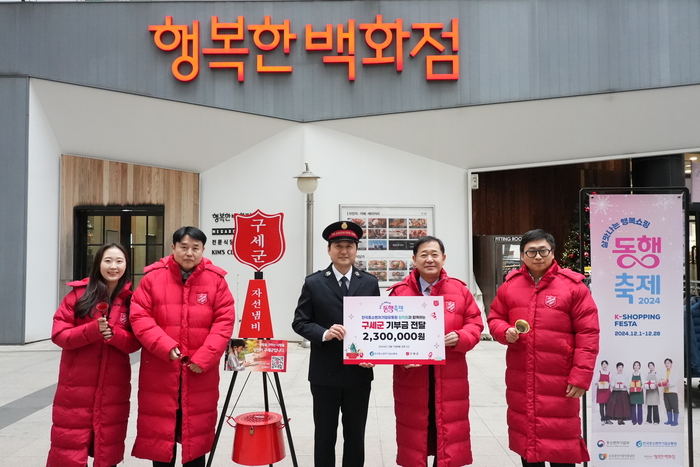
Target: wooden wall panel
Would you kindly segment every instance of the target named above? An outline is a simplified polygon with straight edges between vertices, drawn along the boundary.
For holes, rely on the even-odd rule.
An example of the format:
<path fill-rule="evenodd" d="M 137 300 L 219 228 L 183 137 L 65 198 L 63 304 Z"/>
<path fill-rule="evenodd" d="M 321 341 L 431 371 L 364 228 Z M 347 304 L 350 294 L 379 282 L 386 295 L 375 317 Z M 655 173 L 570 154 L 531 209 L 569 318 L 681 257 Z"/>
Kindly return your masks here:
<path fill-rule="evenodd" d="M 60 277 L 61 297 L 67 292 L 63 287 L 66 282 L 78 278 L 73 278 L 73 210 L 75 206 L 142 205 L 154 204 L 165 206 L 164 223 L 166 245 L 170 244 L 170 234 L 183 225 L 199 226 L 199 174 L 145 166 L 66 155 L 63 155 L 61 173 L 61 228 L 60 251 Z"/>
<path fill-rule="evenodd" d="M 472 215 L 474 235 L 521 234 L 533 228 L 541 228 L 553 234 L 557 243 L 557 250 L 560 251 L 570 232 L 579 198 L 579 190 L 584 187 L 616 187 L 629 186 L 629 159 L 609 161 L 479 173 L 479 189 L 473 191 Z"/>

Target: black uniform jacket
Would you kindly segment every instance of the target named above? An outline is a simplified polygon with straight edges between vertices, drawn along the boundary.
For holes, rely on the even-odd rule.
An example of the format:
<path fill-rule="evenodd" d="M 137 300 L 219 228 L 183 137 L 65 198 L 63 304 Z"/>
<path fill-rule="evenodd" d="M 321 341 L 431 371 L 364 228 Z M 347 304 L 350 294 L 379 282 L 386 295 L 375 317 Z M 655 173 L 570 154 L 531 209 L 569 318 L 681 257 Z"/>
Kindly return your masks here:
<path fill-rule="evenodd" d="M 369 383 L 373 378 L 372 369 L 363 368 L 358 365 L 343 365 L 344 342 L 336 339 L 324 342 L 322 340 L 324 332 L 334 324 L 343 324 L 343 296 L 330 264 L 327 269 L 319 271 L 306 277 L 297 306 L 292 326 L 295 332 L 311 342 L 311 350 L 308 379 L 311 383 L 327 386 L 345 387 Z M 348 290 L 348 296 L 380 296 L 377 277 L 353 267 L 352 275 Z"/>

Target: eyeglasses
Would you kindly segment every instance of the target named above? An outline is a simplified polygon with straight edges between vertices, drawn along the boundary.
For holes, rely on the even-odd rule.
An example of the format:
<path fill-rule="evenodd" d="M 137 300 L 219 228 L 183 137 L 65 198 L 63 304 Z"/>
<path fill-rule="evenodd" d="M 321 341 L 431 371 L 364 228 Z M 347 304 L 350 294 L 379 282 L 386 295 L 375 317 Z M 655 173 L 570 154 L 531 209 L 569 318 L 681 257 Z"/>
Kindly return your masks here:
<path fill-rule="evenodd" d="M 523 253 L 529 258 L 534 258 L 539 254 L 542 258 L 546 257 L 550 254 L 552 250 L 550 249 L 541 249 L 537 250 L 528 250 Z"/>

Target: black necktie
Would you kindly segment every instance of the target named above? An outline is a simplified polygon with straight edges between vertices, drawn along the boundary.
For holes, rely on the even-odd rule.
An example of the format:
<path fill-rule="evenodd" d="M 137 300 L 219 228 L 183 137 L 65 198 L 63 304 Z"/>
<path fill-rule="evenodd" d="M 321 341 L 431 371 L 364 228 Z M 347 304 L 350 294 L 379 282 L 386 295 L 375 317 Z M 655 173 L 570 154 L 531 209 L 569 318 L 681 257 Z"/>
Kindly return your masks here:
<path fill-rule="evenodd" d="M 348 280 L 346 276 L 344 276 L 340 278 L 341 284 L 341 291 L 343 296 L 347 296 L 348 294 L 348 289 L 347 284 Z"/>

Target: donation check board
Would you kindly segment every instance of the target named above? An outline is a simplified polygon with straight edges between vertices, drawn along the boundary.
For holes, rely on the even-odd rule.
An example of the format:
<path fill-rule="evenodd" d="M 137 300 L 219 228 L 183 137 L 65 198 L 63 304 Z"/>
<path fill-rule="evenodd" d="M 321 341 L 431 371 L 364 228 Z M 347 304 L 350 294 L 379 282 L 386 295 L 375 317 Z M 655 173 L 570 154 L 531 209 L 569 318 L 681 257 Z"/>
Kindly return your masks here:
<path fill-rule="evenodd" d="M 444 323 L 444 304 L 443 297 L 420 296 L 416 297 L 370 297 L 348 296 L 344 298 L 344 324 L 346 331 L 344 341 L 344 364 L 372 363 L 377 364 L 445 364 Z"/>

